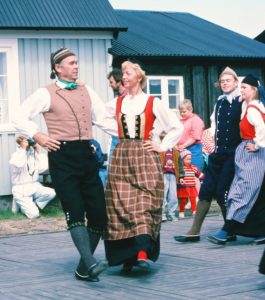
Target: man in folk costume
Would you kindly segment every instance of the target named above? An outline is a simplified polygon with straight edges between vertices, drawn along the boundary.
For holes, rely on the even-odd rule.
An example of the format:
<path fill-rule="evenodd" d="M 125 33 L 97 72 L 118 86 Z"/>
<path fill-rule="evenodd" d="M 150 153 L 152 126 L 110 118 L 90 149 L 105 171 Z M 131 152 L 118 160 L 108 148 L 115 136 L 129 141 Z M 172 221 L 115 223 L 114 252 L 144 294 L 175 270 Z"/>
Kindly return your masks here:
<path fill-rule="evenodd" d="M 163 104 L 161 100 L 143 92 L 146 82 L 146 76 L 139 64 L 127 61 L 122 64 L 123 80 L 124 86 L 127 90 L 127 96 L 112 100 L 107 104 L 108 118 L 111 118 L 117 122 L 120 142 L 115 148 L 111 157 L 105 193 L 108 218 L 107 232 L 104 238 L 107 258 L 111 266 L 123 264 L 123 272 L 130 272 L 133 266 L 148 268 L 149 264 L 148 260 L 157 260 L 159 253 L 159 236 L 161 225 L 163 199 L 164 194 L 162 165 L 158 153 L 173 148 L 182 134 L 183 127 L 175 115 Z M 167 132 L 160 145 L 150 140 L 150 133 L 154 130 L 154 138 L 159 139 L 159 134 L 163 131 Z"/>
<path fill-rule="evenodd" d="M 202 184 L 199 194 L 199 199 L 195 216 L 193 221 L 192 226 L 186 234 L 174 237 L 177 242 L 198 242 L 200 239 L 200 233 L 201 227 L 210 207 L 212 199 L 215 197 L 220 208 L 225 222 L 226 216 L 226 203 L 227 197 L 234 175 L 234 163 L 235 151 L 241 140 L 239 126 L 242 103 L 239 98 L 238 79 L 237 75 L 233 69 L 226 67 L 220 75 L 219 80 L 219 84 L 223 93 L 218 99 L 211 117 L 211 133 L 214 138 L 215 144 L 215 148 L 208 158 L 208 164 L 205 173 L 205 178 Z M 227 237 L 227 241 L 233 241 L 236 237 L 232 235 Z"/>
<path fill-rule="evenodd" d="M 14 121 L 15 128 L 25 137 L 32 138 L 48 151 L 49 169 L 56 192 L 61 202 L 65 215 L 67 224 L 73 241 L 80 254 L 81 258 L 75 273 L 78 279 L 90 281 L 99 281 L 98 275 L 108 267 L 105 260 L 97 262 L 93 255 L 102 233 L 105 229 L 107 219 L 103 188 L 98 173 L 98 164 L 92 153 L 89 142 L 92 138 L 92 124 L 97 126 L 106 131 L 100 120 L 105 111 L 104 105 L 94 90 L 84 84 L 76 83 L 78 76 L 78 63 L 76 55 L 67 48 L 63 48 L 51 54 L 51 79 L 57 78 L 56 82 L 38 90 L 26 99 L 21 106 Z M 48 130 L 48 134 L 39 131 L 38 126 L 31 120 L 39 113 L 43 114 Z M 109 131 L 109 135 L 116 132 Z"/>

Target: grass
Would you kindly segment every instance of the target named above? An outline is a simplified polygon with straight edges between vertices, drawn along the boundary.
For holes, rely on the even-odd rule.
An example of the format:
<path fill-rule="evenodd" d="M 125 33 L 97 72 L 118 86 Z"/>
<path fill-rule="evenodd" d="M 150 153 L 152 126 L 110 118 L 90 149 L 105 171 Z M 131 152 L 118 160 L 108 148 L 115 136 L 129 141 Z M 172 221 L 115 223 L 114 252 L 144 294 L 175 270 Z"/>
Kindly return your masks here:
<path fill-rule="evenodd" d="M 40 215 L 43 217 L 51 218 L 62 217 L 64 216 L 60 203 L 58 199 L 59 198 L 56 198 L 50 202 L 43 210 L 40 210 Z M 11 204 L 12 200 L 8 199 L 5 204 L 0 209 L 0 220 L 20 220 L 25 219 L 25 215 L 20 212 L 14 214 L 11 210 Z"/>
<path fill-rule="evenodd" d="M 4 210 L 0 210 L 0 220 L 21 220 L 25 218 L 25 216 L 20 213 L 17 213 L 15 214 L 10 211 Z"/>
<path fill-rule="evenodd" d="M 58 198 L 56 198 L 50 202 L 44 209 L 40 211 L 41 216 L 44 217 L 49 218 L 53 218 L 64 217 L 64 214 L 60 203 Z M 11 206 L 12 198 L 8 197 L 5 201 L 4 205 L 0 206 L 0 220 L 20 220 L 25 219 L 25 216 L 21 213 L 12 213 L 10 208 Z M 217 201 L 212 201 L 211 207 L 209 213 L 209 214 L 213 214 L 220 213 L 219 205 L 215 202 Z M 191 212 L 190 211 L 186 211 L 186 216 L 191 216 Z"/>
<path fill-rule="evenodd" d="M 60 204 L 59 205 L 59 201 L 58 203 L 54 203 L 53 205 L 53 203 L 49 205 L 43 210 L 41 211 L 41 215 L 47 217 L 60 217 L 64 216 L 64 214 Z"/>

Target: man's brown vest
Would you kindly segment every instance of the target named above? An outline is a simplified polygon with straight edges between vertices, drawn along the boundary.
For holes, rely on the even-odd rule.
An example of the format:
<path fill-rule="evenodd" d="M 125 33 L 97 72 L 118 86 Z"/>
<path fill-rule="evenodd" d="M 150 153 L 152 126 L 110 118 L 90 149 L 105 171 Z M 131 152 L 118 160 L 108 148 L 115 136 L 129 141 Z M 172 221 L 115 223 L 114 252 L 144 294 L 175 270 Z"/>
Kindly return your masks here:
<path fill-rule="evenodd" d="M 62 89 L 55 84 L 51 84 L 46 87 L 50 94 L 51 100 L 50 110 L 43 114 L 47 125 L 49 136 L 54 139 L 62 141 L 85 140 L 92 139 L 92 131 L 91 108 L 91 100 L 89 94 L 85 85 L 78 85 L 78 89 L 70 90 Z"/>

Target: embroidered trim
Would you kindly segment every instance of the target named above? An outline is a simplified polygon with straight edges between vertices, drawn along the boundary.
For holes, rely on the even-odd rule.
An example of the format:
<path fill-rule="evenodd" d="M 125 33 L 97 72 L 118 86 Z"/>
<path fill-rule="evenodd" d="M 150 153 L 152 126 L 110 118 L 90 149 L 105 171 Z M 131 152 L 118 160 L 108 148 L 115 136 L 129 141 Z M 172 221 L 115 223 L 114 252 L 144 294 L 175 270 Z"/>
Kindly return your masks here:
<path fill-rule="evenodd" d="M 69 230 L 73 228 L 81 226 L 85 226 L 85 223 L 83 222 L 76 222 L 71 224 L 70 224 L 67 229 Z"/>
<path fill-rule="evenodd" d="M 104 235 L 106 234 L 106 230 L 95 227 L 87 226 L 87 230 L 92 233 L 95 233 L 100 235 Z"/>

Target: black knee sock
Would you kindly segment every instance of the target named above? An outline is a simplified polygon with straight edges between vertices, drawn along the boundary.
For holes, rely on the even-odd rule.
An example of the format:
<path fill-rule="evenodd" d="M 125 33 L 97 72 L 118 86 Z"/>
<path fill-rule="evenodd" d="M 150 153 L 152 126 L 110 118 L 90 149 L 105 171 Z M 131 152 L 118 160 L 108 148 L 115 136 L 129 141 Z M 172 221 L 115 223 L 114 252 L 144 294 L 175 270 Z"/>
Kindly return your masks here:
<path fill-rule="evenodd" d="M 225 205 L 224 204 L 220 204 L 218 203 L 221 210 L 221 211 L 224 221 L 226 221 L 226 214 L 227 210 Z"/>
<path fill-rule="evenodd" d="M 93 265 L 97 262 L 96 261 L 91 252 L 91 248 L 89 236 L 87 232 L 87 230 L 85 226 L 76 226 L 78 227 L 71 228 L 70 231 L 72 239 L 74 243 L 80 254 L 81 258 L 87 269 L 88 269 Z"/>

